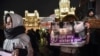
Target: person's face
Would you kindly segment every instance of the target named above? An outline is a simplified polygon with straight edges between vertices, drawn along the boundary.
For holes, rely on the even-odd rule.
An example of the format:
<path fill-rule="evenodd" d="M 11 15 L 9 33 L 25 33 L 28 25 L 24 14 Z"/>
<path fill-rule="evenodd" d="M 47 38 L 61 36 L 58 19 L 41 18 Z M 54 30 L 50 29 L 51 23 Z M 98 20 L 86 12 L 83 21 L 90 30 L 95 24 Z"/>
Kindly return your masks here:
<path fill-rule="evenodd" d="M 11 17 L 8 16 L 6 21 L 6 25 L 5 26 L 7 29 L 12 28 L 12 22 Z"/>
<path fill-rule="evenodd" d="M 94 14 L 93 10 L 92 12 L 91 10 L 89 13 L 89 16 L 93 16 Z"/>

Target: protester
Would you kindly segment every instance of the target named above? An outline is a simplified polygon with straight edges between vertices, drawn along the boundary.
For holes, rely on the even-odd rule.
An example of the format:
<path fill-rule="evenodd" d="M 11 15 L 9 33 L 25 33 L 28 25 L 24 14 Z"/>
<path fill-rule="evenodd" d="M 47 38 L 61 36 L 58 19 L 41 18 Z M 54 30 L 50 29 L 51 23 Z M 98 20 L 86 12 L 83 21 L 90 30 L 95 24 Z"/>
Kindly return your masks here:
<path fill-rule="evenodd" d="M 89 41 L 88 41 L 86 46 L 84 46 L 81 53 L 83 54 L 80 56 L 100 56 L 100 52 L 99 54 L 100 50 L 100 39 L 99 41 L 100 37 L 99 39 L 100 35 L 100 29 L 99 28 L 95 29 L 97 28 L 91 28 L 91 27 L 88 21 L 93 19 L 97 19 L 98 21 L 99 18 L 96 14 L 94 10 L 95 9 L 89 9 L 89 10 L 86 17 L 83 19 L 83 21 L 89 24 Z M 86 53 L 86 51 L 87 51 L 87 52 Z"/>
<path fill-rule="evenodd" d="M 5 28 L 4 29 L 4 33 L 6 38 L 4 42 L 3 48 L 4 50 L 12 52 L 16 49 L 26 49 L 28 53 L 27 56 L 33 56 L 33 51 L 30 40 L 29 36 L 25 34 L 25 28 L 23 22 L 23 20 L 21 16 L 17 14 L 8 13 L 7 15 L 6 13 L 4 20 L 4 24 Z M 19 53 L 19 55 L 23 55 L 21 54 Z M 22 53 L 25 54 L 26 54 L 27 53 Z M 19 52 L 20 52 L 20 51 L 19 50 Z M 25 55 L 25 56 L 26 56 L 27 55 Z"/>
<path fill-rule="evenodd" d="M 62 20 L 62 22 L 66 22 L 71 26 L 66 27 L 68 30 L 67 29 L 68 33 L 66 34 L 73 34 L 74 37 L 81 37 L 82 39 L 86 39 L 85 35 L 86 37 L 85 32 L 85 27 L 84 22 L 78 21 L 78 18 L 74 15 L 69 15 L 65 16 Z M 61 46 L 61 55 L 59 56 L 73 56 L 77 55 L 79 51 L 78 52 L 78 47 L 73 47 L 75 46 L 71 47 L 65 47 L 68 45 L 64 46 Z M 84 44 L 85 44 L 85 43 L 84 42 Z M 79 47 L 80 47 L 80 46 L 79 45 Z"/>

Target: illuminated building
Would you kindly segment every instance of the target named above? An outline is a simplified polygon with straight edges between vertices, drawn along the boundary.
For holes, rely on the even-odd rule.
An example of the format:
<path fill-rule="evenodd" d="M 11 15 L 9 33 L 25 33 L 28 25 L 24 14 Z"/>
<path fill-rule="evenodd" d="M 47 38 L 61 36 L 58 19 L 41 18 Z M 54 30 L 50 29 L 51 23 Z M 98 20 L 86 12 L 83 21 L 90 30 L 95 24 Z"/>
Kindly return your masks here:
<path fill-rule="evenodd" d="M 72 7 L 71 9 L 70 4 L 70 0 L 60 0 L 59 3 L 59 9 L 55 9 L 54 11 L 56 16 L 56 18 L 62 18 L 67 15 L 70 14 L 75 14 L 74 10 L 75 12 L 75 7 Z"/>
<path fill-rule="evenodd" d="M 25 14 L 25 18 L 22 19 L 24 19 L 24 23 L 26 27 L 26 30 L 31 29 L 33 28 L 34 30 L 39 28 L 39 14 L 37 10 L 34 10 L 34 13 L 29 13 L 26 9 Z"/>
<path fill-rule="evenodd" d="M 5 9 L 4 14 L 5 15 L 8 13 L 13 13 L 14 15 L 14 11 L 6 11 Z"/>

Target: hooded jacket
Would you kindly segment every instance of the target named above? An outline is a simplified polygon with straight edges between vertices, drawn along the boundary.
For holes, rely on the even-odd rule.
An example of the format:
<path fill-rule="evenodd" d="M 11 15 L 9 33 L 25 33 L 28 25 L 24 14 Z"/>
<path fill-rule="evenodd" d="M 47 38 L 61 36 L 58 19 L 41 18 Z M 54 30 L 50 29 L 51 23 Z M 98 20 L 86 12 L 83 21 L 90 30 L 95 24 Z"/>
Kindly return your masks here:
<path fill-rule="evenodd" d="M 14 28 L 18 26 L 23 26 L 24 24 L 23 25 L 23 20 L 21 16 L 17 14 L 7 13 L 11 16 L 13 25 L 12 29 L 13 28 Z M 4 24 L 6 24 L 6 16 L 8 15 L 5 15 L 4 20 Z"/>
<path fill-rule="evenodd" d="M 4 34 L 5 32 L 5 37 L 9 39 L 12 39 L 19 35 L 23 33 L 25 33 L 25 28 L 23 22 L 23 20 L 21 16 L 17 14 L 12 14 L 10 13 L 6 15 L 4 19 L 4 23 L 6 27 L 7 21 L 7 17 L 11 16 L 9 17 L 11 17 L 12 25 L 10 29 L 5 28 Z"/>
<path fill-rule="evenodd" d="M 12 20 L 12 27 L 9 29 L 5 28 L 4 33 L 6 38 L 4 42 L 3 49 L 9 51 L 13 51 L 15 47 L 16 48 L 25 49 L 27 47 L 29 53 L 31 49 L 32 50 L 32 48 L 30 44 L 29 45 L 30 41 L 29 36 L 25 34 L 25 28 L 23 22 L 23 20 L 21 16 L 17 14 L 13 14 L 9 13 L 10 16 Z M 6 15 L 4 19 L 4 24 L 6 24 Z M 32 52 L 33 51 L 31 51 L 31 52 Z M 30 56 L 31 56 L 31 55 L 30 54 Z"/>

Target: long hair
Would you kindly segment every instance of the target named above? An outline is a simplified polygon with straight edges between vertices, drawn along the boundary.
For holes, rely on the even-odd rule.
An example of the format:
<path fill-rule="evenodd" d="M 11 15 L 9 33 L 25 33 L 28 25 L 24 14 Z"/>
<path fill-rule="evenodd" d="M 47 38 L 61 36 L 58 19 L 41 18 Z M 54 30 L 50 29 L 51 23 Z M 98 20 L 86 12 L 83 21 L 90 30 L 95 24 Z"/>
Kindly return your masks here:
<path fill-rule="evenodd" d="M 4 23 L 6 24 L 7 22 L 7 17 L 10 17 L 12 22 L 12 19 L 9 13 L 5 15 Z"/>
<path fill-rule="evenodd" d="M 75 15 L 69 14 L 70 15 L 66 15 L 62 20 L 64 22 L 75 21 L 79 20 L 78 19 Z"/>

